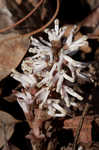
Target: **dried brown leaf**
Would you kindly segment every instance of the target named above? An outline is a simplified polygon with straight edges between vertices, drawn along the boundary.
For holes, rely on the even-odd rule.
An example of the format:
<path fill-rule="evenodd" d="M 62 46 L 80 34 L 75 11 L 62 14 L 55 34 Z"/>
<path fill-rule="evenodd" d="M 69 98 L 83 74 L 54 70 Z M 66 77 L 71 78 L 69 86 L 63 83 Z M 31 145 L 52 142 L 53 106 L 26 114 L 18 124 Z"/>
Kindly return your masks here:
<path fill-rule="evenodd" d="M 4 146 L 5 147 L 1 150 L 8 150 L 9 147 L 9 150 L 21 150 L 14 145 L 8 145 L 8 147 Z"/>
<path fill-rule="evenodd" d="M 6 137 L 6 140 L 9 140 L 12 135 L 14 131 L 14 128 L 15 124 L 19 122 L 18 120 L 17 120 L 9 114 L 3 111 L 0 111 L 0 148 L 4 145 L 6 141 L 5 140 Z"/>
<path fill-rule="evenodd" d="M 10 150 L 21 150 L 18 148 L 14 145 L 8 145 L 9 149 Z M 1 150 L 8 150 L 8 149 L 5 145 L 4 148 Z"/>
<path fill-rule="evenodd" d="M 51 139 L 48 144 L 47 150 L 55 150 L 57 145 L 57 139 Z"/>
<path fill-rule="evenodd" d="M 6 8 L 6 1 L 4 0 L 0 0 L 0 9 L 4 8 L 5 6 Z"/>
<path fill-rule="evenodd" d="M 0 122 L 2 122 L 7 125 L 15 124 L 19 122 L 21 121 L 17 120 L 9 114 L 7 112 L 1 111 L 0 112 Z"/>
<path fill-rule="evenodd" d="M 80 142 L 88 143 L 89 141 L 91 144 L 92 140 L 91 137 L 92 139 L 91 134 L 91 127 L 92 129 L 91 123 L 93 119 L 94 118 L 90 116 L 86 116 L 88 117 L 85 117 L 82 128 L 80 132 L 80 134 L 79 138 Z M 79 122 L 81 118 L 79 117 L 74 117 L 76 118 L 69 119 L 64 121 L 64 128 L 69 129 L 69 128 L 73 129 L 74 135 L 75 136 L 76 135 L 76 131 L 79 124 Z"/>
<path fill-rule="evenodd" d="M 16 0 L 16 2 L 19 6 L 20 4 L 21 6 L 22 0 Z"/>
<path fill-rule="evenodd" d="M 4 0 L 0 0 L 0 29 L 2 29 L 14 23 L 12 19 L 12 15 L 8 8 L 7 7 L 6 1 Z M 11 29 L 10 31 L 12 31 Z"/>
<path fill-rule="evenodd" d="M 17 100 L 15 95 L 11 94 L 11 95 L 4 97 L 3 96 L 4 100 L 5 100 L 9 102 L 15 102 Z"/>
<path fill-rule="evenodd" d="M 99 0 L 85 0 L 89 5 L 91 9 L 92 9 L 96 8 L 99 4 Z"/>
<path fill-rule="evenodd" d="M 99 24 L 94 31 L 93 32 L 93 33 L 88 34 L 88 37 L 92 39 L 99 39 Z"/>
<path fill-rule="evenodd" d="M 92 143 L 80 143 L 81 147 L 85 150 L 99 150 L 99 142 L 96 142 Z M 67 149 L 66 148 L 66 150 L 67 150 Z"/>
<path fill-rule="evenodd" d="M 36 6 L 38 2 L 38 0 L 28 0 L 29 4 L 30 3 L 34 6 Z"/>
<path fill-rule="evenodd" d="M 16 38 L 12 38 L 18 35 L 17 33 L 10 33 L 5 35 L 0 35 L 0 80 L 1 80 L 7 76 L 11 73 L 12 69 L 14 69 L 18 66 L 25 54 L 26 54 L 29 42 L 28 39 L 23 39 L 22 37 L 18 38 L 14 39 Z M 9 39 L 10 38 L 12 39 Z"/>
<path fill-rule="evenodd" d="M 84 19 L 80 24 L 80 26 L 93 27 L 93 28 L 97 26 L 99 23 L 99 6 L 91 12 L 89 16 Z"/>

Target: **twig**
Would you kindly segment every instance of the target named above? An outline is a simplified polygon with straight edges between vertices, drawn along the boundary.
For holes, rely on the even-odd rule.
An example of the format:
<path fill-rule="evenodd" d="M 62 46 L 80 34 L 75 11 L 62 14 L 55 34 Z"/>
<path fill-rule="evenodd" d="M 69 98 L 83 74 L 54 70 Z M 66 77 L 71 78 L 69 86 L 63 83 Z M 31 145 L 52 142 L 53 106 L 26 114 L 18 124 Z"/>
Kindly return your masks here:
<path fill-rule="evenodd" d="M 80 133 L 84 120 L 84 119 L 89 107 L 89 106 L 88 102 L 85 106 L 85 108 L 82 114 L 81 120 L 80 121 L 76 132 L 76 136 L 74 142 L 72 150 L 76 150 L 76 147 Z"/>
<path fill-rule="evenodd" d="M 59 11 L 60 5 L 60 0 L 57 0 L 57 7 L 55 12 L 53 16 L 48 22 L 48 23 L 45 24 L 45 25 L 38 29 L 26 34 L 24 34 L 24 37 L 29 37 L 40 32 L 41 32 L 51 24 L 56 17 Z"/>
<path fill-rule="evenodd" d="M 10 37 L 12 38 L 8 38 L 2 41 L 2 43 L 6 41 L 7 39 L 7 41 L 10 40 L 16 39 L 19 38 L 26 38 L 26 39 L 33 35 L 37 34 L 37 33 L 41 32 L 51 24 L 56 17 L 59 11 L 60 5 L 60 0 L 57 0 L 57 5 L 56 10 L 52 18 L 43 26 L 38 29 L 35 30 L 29 33 L 21 35 Z"/>
<path fill-rule="evenodd" d="M 36 8 L 34 8 L 23 18 L 16 22 L 16 23 L 2 29 L 0 29 L 0 33 L 2 33 L 11 29 L 15 27 L 20 24 L 32 15 L 40 6 L 43 2 L 45 0 L 40 0 L 40 2 L 38 2 L 38 4 L 34 7 Z"/>

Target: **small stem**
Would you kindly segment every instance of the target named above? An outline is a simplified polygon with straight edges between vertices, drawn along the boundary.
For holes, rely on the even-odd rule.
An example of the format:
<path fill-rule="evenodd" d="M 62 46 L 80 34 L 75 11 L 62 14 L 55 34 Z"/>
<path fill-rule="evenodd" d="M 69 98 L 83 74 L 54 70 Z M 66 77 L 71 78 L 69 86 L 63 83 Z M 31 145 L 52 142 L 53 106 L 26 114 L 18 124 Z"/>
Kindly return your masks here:
<path fill-rule="evenodd" d="M 7 31 L 10 29 L 14 28 L 15 27 L 20 24 L 32 15 L 39 7 L 43 2 L 43 0 L 39 0 L 41 1 L 39 2 L 38 3 L 35 7 L 36 8 L 34 8 L 23 18 L 16 22 L 16 23 L 2 29 L 0 29 L 0 33 Z"/>
<path fill-rule="evenodd" d="M 26 39 L 25 38 L 27 39 L 31 36 L 43 31 L 45 30 L 43 29 L 46 29 L 53 21 L 56 17 L 59 11 L 60 5 L 60 0 L 57 0 L 57 5 L 56 10 L 54 14 L 50 20 L 43 26 L 38 29 L 35 30 L 29 33 L 21 35 L 10 37 L 12 38 L 8 38 L 0 42 L 2 42 L 2 43 L 6 41 L 6 40 L 9 41 L 7 40 L 12 40 L 20 38 L 24 39 L 22 38 Z"/>
<path fill-rule="evenodd" d="M 88 102 L 85 106 L 85 108 L 82 114 L 82 116 L 77 129 L 76 133 L 76 137 L 75 137 L 73 146 L 72 150 L 76 150 L 76 147 L 80 133 L 84 120 L 84 119 L 89 107 L 89 106 Z"/>

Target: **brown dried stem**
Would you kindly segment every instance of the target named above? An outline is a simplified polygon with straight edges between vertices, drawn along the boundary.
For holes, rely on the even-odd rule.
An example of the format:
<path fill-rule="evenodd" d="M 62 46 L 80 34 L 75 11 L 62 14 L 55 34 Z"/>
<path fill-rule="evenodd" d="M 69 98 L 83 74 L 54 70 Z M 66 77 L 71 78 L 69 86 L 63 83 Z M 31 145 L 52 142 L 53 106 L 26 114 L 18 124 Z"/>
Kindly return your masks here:
<path fill-rule="evenodd" d="M 0 29 L 0 33 L 2 33 L 11 29 L 15 27 L 20 24 L 32 15 L 40 6 L 43 2 L 45 0 L 40 0 L 40 2 L 38 2 L 38 4 L 34 7 L 36 8 L 34 8 L 23 18 L 16 22 L 16 23 L 2 29 Z"/>
<path fill-rule="evenodd" d="M 45 24 L 45 25 L 38 29 L 26 34 L 24 34 L 24 37 L 29 37 L 40 32 L 41 32 L 51 24 L 56 17 L 59 11 L 60 5 L 60 0 L 57 0 L 57 7 L 55 12 L 53 16 L 50 20 L 51 21 L 47 21 L 49 22 Z"/>
<path fill-rule="evenodd" d="M 76 136 L 74 141 L 73 148 L 72 150 L 76 150 L 76 148 L 78 140 L 82 126 L 83 126 L 84 119 L 89 107 L 89 106 L 88 102 L 85 106 L 85 108 L 82 114 L 81 120 L 80 121 L 76 132 Z"/>
<path fill-rule="evenodd" d="M 60 0 L 57 0 L 57 5 L 56 10 L 52 18 L 43 26 L 38 29 L 35 30 L 29 33 L 22 35 L 15 36 L 10 38 L 5 39 L 8 40 L 10 40 L 18 38 L 26 38 L 26 39 L 33 35 L 37 34 L 37 33 L 41 32 L 51 24 L 56 17 L 59 11 L 60 5 Z M 3 40 L 2 42 L 4 42 Z"/>

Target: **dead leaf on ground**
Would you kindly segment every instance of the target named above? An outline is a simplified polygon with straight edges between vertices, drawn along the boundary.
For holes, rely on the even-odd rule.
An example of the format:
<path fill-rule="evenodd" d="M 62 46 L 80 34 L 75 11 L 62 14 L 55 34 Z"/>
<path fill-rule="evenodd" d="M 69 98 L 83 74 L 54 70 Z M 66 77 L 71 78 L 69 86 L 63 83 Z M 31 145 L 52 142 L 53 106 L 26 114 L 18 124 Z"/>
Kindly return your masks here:
<path fill-rule="evenodd" d="M 11 33 L 4 35 L 0 35 L 0 80 L 1 80 L 10 74 L 12 69 L 15 69 L 19 64 L 26 53 L 28 48 L 29 40 L 30 39 L 25 39 L 21 37 L 19 38 L 12 38 L 18 35 L 17 33 Z M 9 39 L 10 38 L 12 39 Z"/>
<path fill-rule="evenodd" d="M 15 102 L 17 99 L 15 95 L 11 94 L 11 95 L 4 97 L 3 96 L 4 100 L 5 100 L 9 102 Z"/>
<path fill-rule="evenodd" d="M 55 150 L 57 145 L 57 139 L 51 139 L 48 144 L 47 150 Z"/>
<path fill-rule="evenodd" d="M 85 150 L 99 150 L 99 142 L 95 142 L 91 143 L 86 143 L 88 144 L 84 143 L 80 143 L 80 144 L 83 148 Z M 66 148 L 66 150 L 67 150 L 67 149 Z"/>
<path fill-rule="evenodd" d="M 89 31 L 91 29 L 92 30 L 91 33 L 89 33 L 87 34 L 90 39 L 97 39 L 98 38 L 99 40 L 99 5 L 97 8 L 92 11 L 89 15 L 90 16 L 87 16 L 84 20 L 80 22 L 79 27 L 85 27 L 89 28 Z M 88 30 L 87 28 L 86 31 Z"/>
<path fill-rule="evenodd" d="M 4 0 L 0 0 L 0 9 L 4 8 L 5 6 L 6 8 L 6 1 Z"/>
<path fill-rule="evenodd" d="M 89 15 L 89 16 L 86 17 L 80 24 L 80 26 L 92 27 L 94 27 L 92 28 L 97 27 L 98 24 L 99 26 L 99 5 L 97 8 L 92 11 Z"/>
<path fill-rule="evenodd" d="M 14 131 L 14 127 L 16 123 L 20 122 L 21 121 L 17 120 L 9 114 L 3 111 L 0 111 L 0 149 L 5 143 L 5 137 L 8 141 L 12 135 Z"/>
<path fill-rule="evenodd" d="M 16 0 L 16 2 L 19 6 L 20 4 L 21 6 L 22 0 Z"/>
<path fill-rule="evenodd" d="M 91 143 L 92 142 L 91 131 L 92 126 L 91 123 L 93 119 L 94 118 L 90 116 L 86 116 L 88 117 L 85 117 L 82 128 L 80 132 L 79 141 L 82 142 L 86 143 L 90 142 Z M 73 129 L 74 135 L 75 136 L 76 135 L 76 131 L 79 124 L 79 122 L 81 118 L 82 117 L 74 117 L 76 118 L 69 119 L 64 121 L 64 128 L 67 129 L 71 129 L 69 128 Z"/>
<path fill-rule="evenodd" d="M 12 19 L 12 14 L 7 7 L 6 1 L 4 0 L 0 0 L 0 29 L 2 29 L 11 25 L 14 24 L 14 23 Z M 9 30 L 12 31 L 14 31 L 14 29 Z"/>
<path fill-rule="evenodd" d="M 38 2 L 38 0 L 28 0 L 29 4 L 30 3 L 34 6 L 36 6 Z"/>
<path fill-rule="evenodd" d="M 85 0 L 89 5 L 91 9 L 92 9 L 96 8 L 99 4 L 99 0 Z"/>
<path fill-rule="evenodd" d="M 2 150 L 8 150 L 9 147 L 10 150 L 20 150 L 20 149 L 16 147 L 16 146 L 11 144 L 11 145 L 8 146 L 8 148 L 5 146 L 4 147 Z"/>

